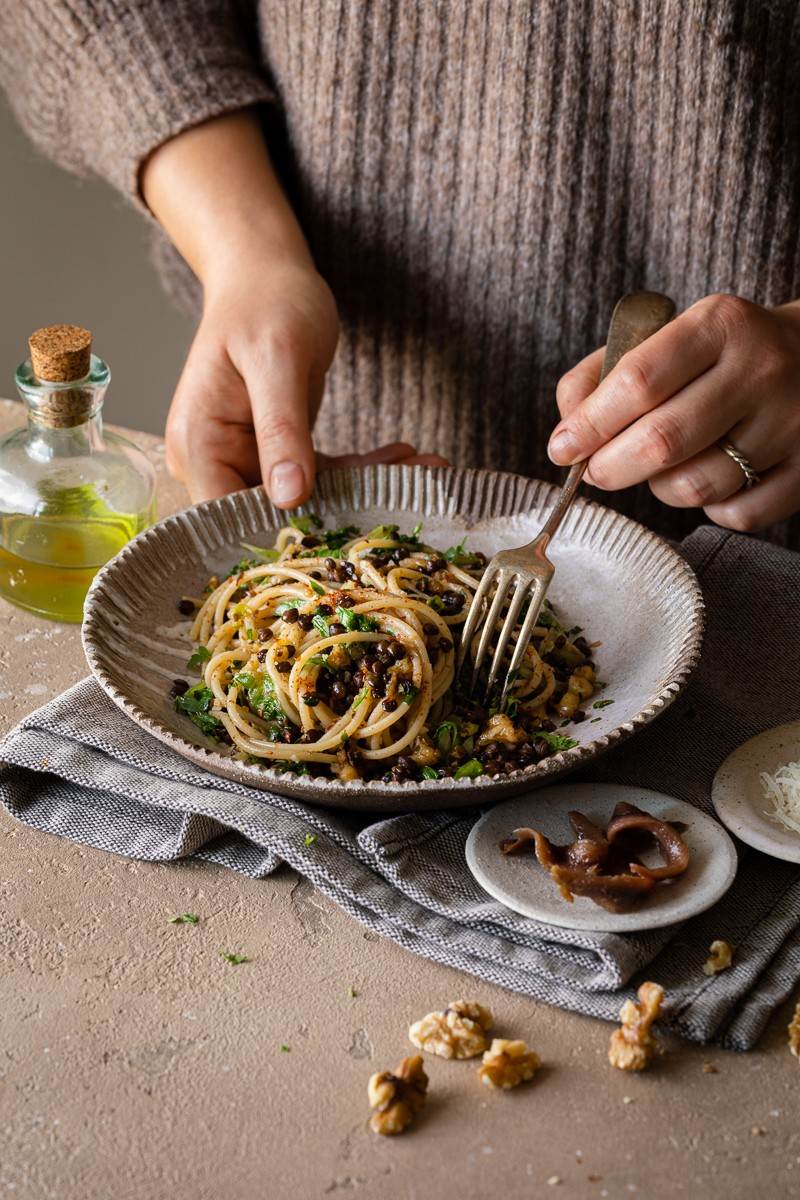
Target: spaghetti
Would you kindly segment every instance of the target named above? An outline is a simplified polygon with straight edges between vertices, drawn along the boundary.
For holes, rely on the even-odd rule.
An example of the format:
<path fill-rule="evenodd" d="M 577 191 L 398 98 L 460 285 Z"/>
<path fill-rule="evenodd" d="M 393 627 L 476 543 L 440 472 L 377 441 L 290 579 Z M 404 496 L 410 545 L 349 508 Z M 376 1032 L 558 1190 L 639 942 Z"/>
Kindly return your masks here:
<path fill-rule="evenodd" d="M 183 679 L 173 684 L 174 705 L 208 736 L 231 744 L 238 756 L 302 774 L 408 782 L 427 778 L 496 776 L 530 768 L 545 757 L 577 743 L 556 731 L 556 724 L 585 719 L 584 703 L 596 690 L 592 650 L 577 630 L 565 631 L 550 605 L 545 607 L 503 709 L 479 705 L 460 692 L 454 677 L 460 630 L 487 560 L 482 554 L 466 551 L 463 542 L 442 553 L 420 541 L 420 526 L 403 536 L 396 525 L 380 525 L 364 535 L 353 526 L 323 531 L 317 517 L 304 516 L 279 531 L 274 548 L 244 547 L 253 557 L 241 560 L 224 580 L 212 578 L 202 599 L 182 598 L 179 610 L 196 612 L 190 636 L 198 645 L 188 665 L 202 669 L 202 680 L 192 687 Z"/>

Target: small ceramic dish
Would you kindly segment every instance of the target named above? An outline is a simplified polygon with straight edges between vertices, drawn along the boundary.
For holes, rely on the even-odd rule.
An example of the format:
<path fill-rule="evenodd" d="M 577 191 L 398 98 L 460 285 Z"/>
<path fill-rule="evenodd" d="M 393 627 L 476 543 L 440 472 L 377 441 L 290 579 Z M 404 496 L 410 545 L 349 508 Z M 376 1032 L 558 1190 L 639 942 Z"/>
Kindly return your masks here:
<path fill-rule="evenodd" d="M 719 818 L 735 836 L 747 844 L 769 855 L 786 861 L 800 863 L 800 835 L 788 829 L 771 816 L 772 804 L 765 792 L 760 777 L 762 772 L 773 774 L 784 764 L 800 761 L 800 720 L 770 729 L 754 737 L 740 746 L 722 763 L 715 776 L 712 787 L 712 802 Z"/>
<path fill-rule="evenodd" d="M 476 880 L 492 896 L 514 911 L 550 925 L 596 932 L 635 932 L 679 923 L 709 908 L 728 890 L 736 874 L 737 858 L 734 844 L 724 829 L 711 817 L 685 802 L 650 790 L 621 785 L 588 783 L 550 787 L 496 806 L 479 820 L 470 832 L 466 848 L 467 863 Z M 503 855 L 499 843 L 518 827 L 533 826 L 556 844 L 566 844 L 574 839 L 567 813 L 574 808 L 604 828 L 618 801 L 626 801 L 661 819 L 685 825 L 682 836 L 691 851 L 688 871 L 674 880 L 657 885 L 637 910 L 620 914 L 603 909 L 584 896 L 565 901 L 549 874 L 531 854 Z M 662 861 L 655 854 L 642 856 L 647 865 L 656 866 Z"/>
<path fill-rule="evenodd" d="M 538 786 L 589 761 L 638 731 L 663 712 L 683 688 L 700 654 L 704 607 L 697 579 L 684 559 L 658 536 L 620 514 L 578 497 L 549 551 L 557 567 L 550 598 L 567 621 L 583 627 L 591 640 L 601 642 L 595 658 L 607 703 L 590 710 L 588 721 L 565 730 L 579 745 L 542 760 L 533 770 L 500 779 L 428 780 L 415 784 L 335 780 L 279 773 L 267 765 L 243 762 L 222 751 L 175 710 L 169 695 L 172 679 L 186 676 L 189 621 L 181 621 L 175 605 L 179 596 L 197 594 L 213 573 L 225 574 L 242 555 L 241 542 L 269 545 L 289 515 L 273 507 L 260 487 L 199 505 L 167 518 L 137 537 L 98 573 L 86 600 L 83 641 L 90 668 L 104 690 L 135 722 L 176 751 L 213 773 L 251 786 L 341 808 L 394 811 L 480 804 Z M 466 537 L 470 548 L 492 555 L 498 549 L 520 545 L 537 534 L 557 492 L 551 485 L 501 472 L 382 465 L 321 473 L 309 508 L 330 525 L 354 524 L 365 530 L 389 520 L 408 530 L 422 520 L 424 541 L 444 549 Z"/>

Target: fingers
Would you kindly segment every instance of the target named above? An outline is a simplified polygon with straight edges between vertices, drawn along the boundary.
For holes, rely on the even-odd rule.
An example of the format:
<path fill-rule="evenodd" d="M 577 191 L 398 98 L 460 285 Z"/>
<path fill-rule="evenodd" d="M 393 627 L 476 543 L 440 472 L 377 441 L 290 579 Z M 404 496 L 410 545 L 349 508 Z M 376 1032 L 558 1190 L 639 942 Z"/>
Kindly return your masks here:
<path fill-rule="evenodd" d="M 282 508 L 294 507 L 306 500 L 312 489 L 316 465 L 310 430 L 309 402 L 311 362 L 303 342 L 284 337 L 273 338 L 271 344 L 251 348 L 244 358 L 240 368 L 250 398 L 262 480 L 272 502 Z"/>
<path fill-rule="evenodd" d="M 384 445 L 366 453 L 355 453 L 333 456 L 326 455 L 321 452 L 317 452 L 317 462 L 319 469 L 325 469 L 337 467 L 359 466 L 367 464 L 394 463 L 403 461 L 403 459 L 416 453 L 415 449 L 411 444 L 401 442 Z"/>
<path fill-rule="evenodd" d="M 416 465 L 436 467 L 448 467 L 452 465 L 448 460 L 440 456 L 433 454 L 421 454 L 419 455 L 413 455 L 399 461 L 404 465 Z"/>
<path fill-rule="evenodd" d="M 759 483 L 753 488 L 739 491 L 728 500 L 705 506 L 705 513 L 714 522 L 725 527 L 742 532 L 754 532 L 784 519 L 800 510 L 800 459 L 795 457 L 786 460 L 764 473 Z"/>
<path fill-rule="evenodd" d="M 561 417 L 565 418 L 584 400 L 594 391 L 598 384 L 606 347 L 601 347 L 587 356 L 560 378 L 556 390 L 556 399 Z"/>
<path fill-rule="evenodd" d="M 607 490 L 621 489 L 649 479 L 678 464 L 683 464 L 727 434 L 747 407 L 748 397 L 733 385 L 729 369 L 719 364 L 601 446 L 590 458 L 587 477 L 594 485 Z"/>
<path fill-rule="evenodd" d="M 663 502 L 678 507 L 698 507 L 702 508 L 725 500 L 739 492 L 745 484 L 745 478 L 740 466 L 716 444 L 712 444 L 688 459 L 657 475 L 650 480 L 651 491 Z M 765 410 L 760 420 L 750 418 L 735 425 L 732 430 L 721 435 L 731 441 L 760 475 L 775 466 L 785 458 L 791 442 L 780 435 L 774 410 Z"/>
<path fill-rule="evenodd" d="M 441 466 L 450 466 L 449 461 L 435 454 L 417 454 L 415 447 L 407 443 L 400 442 L 389 444 L 362 454 L 357 453 L 335 456 L 324 455 L 320 452 L 317 453 L 317 464 L 319 469 L 377 464 L 390 464 Z"/>
<path fill-rule="evenodd" d="M 627 353 L 603 381 L 561 421 L 552 436 L 547 450 L 551 460 L 558 465 L 568 465 L 589 457 L 603 445 L 640 417 L 649 412 L 711 367 L 717 359 L 722 344 L 715 324 L 699 320 L 690 310 L 650 337 L 637 348 Z"/>
<path fill-rule="evenodd" d="M 230 493 L 245 489 L 248 485 L 244 478 L 233 468 L 224 463 L 207 460 L 206 462 L 198 463 L 191 476 L 185 480 L 191 501 L 194 505 L 206 500 L 219 498 Z"/>

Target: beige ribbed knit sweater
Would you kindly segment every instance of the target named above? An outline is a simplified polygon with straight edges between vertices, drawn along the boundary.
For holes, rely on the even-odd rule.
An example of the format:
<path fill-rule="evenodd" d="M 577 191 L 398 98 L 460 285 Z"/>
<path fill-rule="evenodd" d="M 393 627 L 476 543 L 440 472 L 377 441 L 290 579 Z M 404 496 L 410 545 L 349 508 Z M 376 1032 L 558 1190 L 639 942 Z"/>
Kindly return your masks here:
<path fill-rule="evenodd" d="M 399 436 L 462 465 L 494 466 L 557 479 L 544 451 L 556 414 L 553 389 L 558 375 L 600 342 L 616 297 L 636 287 L 664 291 L 682 308 L 708 292 L 730 291 L 769 305 L 800 297 L 800 14 L 796 0 L 264 0 L 238 4 L 216 0 L 2 0 L 0 73 L 22 123 L 42 150 L 73 171 L 98 173 L 135 199 L 138 164 L 158 143 L 206 117 L 259 101 L 272 116 L 268 131 L 319 264 L 337 299 L 345 327 L 318 425 L 318 441 L 325 450 L 363 449 Z M 642 488 L 612 497 L 610 502 L 659 529 L 678 535 L 701 516 L 664 508 Z M 164 246 L 159 256 L 174 289 L 192 295 L 186 272 Z M 797 517 L 775 535 L 800 545 Z"/>

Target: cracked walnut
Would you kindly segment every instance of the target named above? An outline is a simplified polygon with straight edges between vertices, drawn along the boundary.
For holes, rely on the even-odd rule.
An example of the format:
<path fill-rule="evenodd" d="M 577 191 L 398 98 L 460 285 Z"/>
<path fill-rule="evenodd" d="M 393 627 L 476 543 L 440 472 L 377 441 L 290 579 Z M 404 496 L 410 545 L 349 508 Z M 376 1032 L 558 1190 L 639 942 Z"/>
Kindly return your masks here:
<path fill-rule="evenodd" d="M 431 1012 L 409 1027 L 408 1036 L 412 1043 L 420 1049 L 444 1058 L 467 1059 L 475 1057 L 485 1051 L 488 1044 L 486 1034 L 491 1027 L 493 1018 L 490 1010 L 477 1003 L 458 1000 L 453 1002 L 442 1012 Z"/>
<path fill-rule="evenodd" d="M 532 1078 L 540 1065 L 540 1060 L 537 1054 L 528 1048 L 524 1040 L 511 1040 L 494 1038 L 490 1047 L 484 1054 L 481 1065 L 478 1070 L 479 1077 L 483 1083 L 496 1088 L 509 1089 Z"/>
<path fill-rule="evenodd" d="M 614 1031 L 611 1036 L 608 1054 L 610 1063 L 621 1070 L 640 1071 L 648 1066 L 655 1052 L 657 1044 L 651 1032 L 652 1025 L 659 1015 L 664 996 L 663 987 L 651 982 L 645 982 L 637 989 L 638 1003 L 628 999 L 620 1010 L 621 1028 Z"/>
<path fill-rule="evenodd" d="M 421 1055 L 415 1055 L 402 1060 L 393 1072 L 384 1071 L 373 1075 L 368 1082 L 368 1095 L 370 1106 L 374 1110 L 369 1124 L 375 1133 L 388 1136 L 401 1133 L 412 1121 L 415 1115 L 425 1104 L 428 1082 Z"/>

